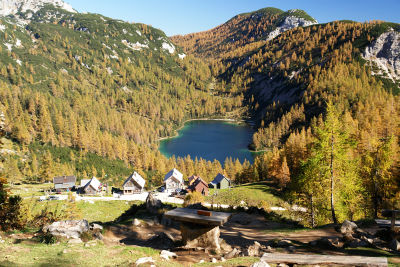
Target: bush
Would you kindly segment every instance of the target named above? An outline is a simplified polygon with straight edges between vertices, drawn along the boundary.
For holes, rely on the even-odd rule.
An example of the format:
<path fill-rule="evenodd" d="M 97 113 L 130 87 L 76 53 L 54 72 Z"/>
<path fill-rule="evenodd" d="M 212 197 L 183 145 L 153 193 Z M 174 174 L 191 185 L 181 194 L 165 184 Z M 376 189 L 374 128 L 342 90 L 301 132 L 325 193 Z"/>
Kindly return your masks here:
<path fill-rule="evenodd" d="M 204 197 L 201 193 L 197 192 L 194 192 L 187 194 L 184 200 L 184 207 L 188 207 L 186 206 L 197 203 L 203 203 L 204 201 Z"/>
<path fill-rule="evenodd" d="M 45 233 L 41 235 L 37 238 L 39 238 L 39 242 L 45 244 L 54 244 L 58 241 L 57 237 L 49 233 Z"/>
<path fill-rule="evenodd" d="M 22 198 L 19 196 L 13 196 L 9 197 L 8 192 L 5 188 L 5 185 L 7 181 L 5 178 L 0 178 L 0 230 L 4 230 L 4 231 L 12 229 L 22 229 L 24 226 L 21 216 L 21 206 Z"/>

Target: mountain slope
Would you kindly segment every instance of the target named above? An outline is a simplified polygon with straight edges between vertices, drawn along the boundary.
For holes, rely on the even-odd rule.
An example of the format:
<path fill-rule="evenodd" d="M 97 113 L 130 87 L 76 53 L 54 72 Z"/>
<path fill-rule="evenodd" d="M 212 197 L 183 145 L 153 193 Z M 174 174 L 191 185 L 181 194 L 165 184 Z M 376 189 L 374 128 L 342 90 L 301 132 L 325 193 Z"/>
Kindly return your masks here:
<path fill-rule="evenodd" d="M 213 116 L 223 116 L 241 105 L 241 98 L 220 96 L 206 92 L 212 77 L 208 66 L 198 60 L 186 55 L 168 39 L 164 32 L 143 24 L 132 24 L 98 15 L 73 13 L 51 5 L 47 5 L 34 13 L 31 11 L 19 12 L 17 17 L 0 17 L 0 107 L 6 115 L 6 129 L 9 137 L 22 146 L 29 146 L 33 149 L 24 156 L 29 164 L 34 164 L 34 153 L 41 162 L 45 156 L 32 145 L 38 142 L 56 147 L 68 147 L 114 159 L 122 160 L 129 167 L 146 170 L 152 169 L 159 162 L 167 161 L 155 150 L 157 138 L 174 134 L 174 129 L 186 119 Z M 37 169 L 27 176 L 41 177 Z M 89 165 L 84 173 L 93 173 Z M 84 176 L 81 169 L 79 175 Z M 70 169 L 78 165 L 67 167 Z"/>
<path fill-rule="evenodd" d="M 74 13 L 76 12 L 72 7 L 72 6 L 68 4 L 61 0 L 0 0 L 0 16 L 16 15 L 21 12 L 24 13 L 28 11 L 31 14 L 36 12 L 47 5 L 54 6 L 70 12 Z"/>
<path fill-rule="evenodd" d="M 197 56 L 210 58 L 215 57 L 221 57 L 228 52 L 262 40 L 272 39 L 281 33 L 299 26 L 309 26 L 318 22 L 302 10 L 290 10 L 286 12 L 276 8 L 264 8 L 253 12 L 240 14 L 223 24 L 217 27 L 207 31 L 180 36 L 172 36 L 172 41 L 184 48 L 186 52 Z"/>

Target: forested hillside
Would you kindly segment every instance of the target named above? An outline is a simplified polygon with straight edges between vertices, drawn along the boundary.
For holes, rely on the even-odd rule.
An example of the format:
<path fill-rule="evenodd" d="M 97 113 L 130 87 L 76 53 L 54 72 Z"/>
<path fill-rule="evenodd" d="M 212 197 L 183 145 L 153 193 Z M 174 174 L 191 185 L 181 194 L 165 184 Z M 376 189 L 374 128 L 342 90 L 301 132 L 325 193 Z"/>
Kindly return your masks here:
<path fill-rule="evenodd" d="M 23 179 L 43 181 L 51 179 L 52 175 L 78 172 L 78 176 L 105 175 L 120 180 L 134 168 L 142 170 L 153 170 L 158 161 L 167 161 L 157 152 L 156 139 L 174 134 L 174 129 L 187 119 L 214 116 L 229 116 L 232 111 L 241 106 L 242 96 L 227 97 L 214 90 L 210 93 L 208 89 L 212 79 L 208 66 L 192 56 L 187 56 L 170 42 L 163 32 L 144 24 L 133 24 L 107 18 L 101 15 L 72 13 L 49 5 L 35 13 L 18 13 L 19 19 L 8 16 L 0 19 L 0 100 L 6 119 L 7 137 L 15 143 L 8 142 L 3 151 L 6 155 L 5 167 L 8 173 L 12 173 L 10 181 L 19 181 Z M 108 168 L 100 156 L 114 161 Z M 57 158 L 51 166 L 45 166 Z M 165 167 L 158 168 L 162 173 Z"/>
<path fill-rule="evenodd" d="M 375 216 L 381 208 L 399 205 L 400 172 L 399 143 L 400 127 L 399 82 L 398 56 L 378 50 L 397 45 L 400 28 L 398 24 L 379 22 L 362 23 L 347 21 L 319 24 L 304 11 L 267 8 L 237 16 L 210 31 L 169 38 L 161 31 L 148 25 L 129 23 L 94 14 L 79 14 L 48 5 L 35 12 L 26 11 L 0 18 L 0 109 L 4 113 L 6 138 L 2 140 L 2 169 L 10 183 L 48 181 L 55 175 L 76 174 L 80 180 L 94 175 L 119 187 L 131 170 L 137 170 L 148 180 L 148 186 L 159 185 L 165 172 L 176 166 L 186 177 L 196 173 L 209 182 L 218 172 L 223 172 L 237 184 L 271 179 L 288 202 L 306 207 L 308 212 L 304 217 L 304 224 L 315 225 L 338 220 Z M 157 139 L 171 135 L 185 120 L 205 117 L 244 118 L 253 122 L 257 130 L 253 137 L 252 148 L 260 152 L 253 165 L 228 158 L 224 164 L 197 159 L 165 158 L 158 150 Z"/>
<path fill-rule="evenodd" d="M 246 175 L 237 176 L 238 183 L 268 179 L 275 180 L 288 199 L 308 208 L 310 217 L 305 218 L 305 222 L 314 225 L 349 218 L 360 218 L 366 215 L 376 215 L 380 207 L 393 207 L 399 199 L 399 174 L 400 160 L 398 152 L 400 129 L 400 115 L 399 102 L 400 82 L 380 69 L 374 60 L 364 60 L 365 51 L 384 33 L 391 32 L 396 36 L 400 36 L 398 24 L 380 22 L 360 23 L 348 21 L 339 21 L 289 29 L 269 40 L 265 40 L 266 28 L 280 12 L 273 9 L 263 9 L 269 11 L 261 15 L 260 11 L 238 16 L 211 31 L 175 37 L 174 41 L 182 45 L 187 52 L 202 57 L 207 57 L 213 73 L 219 79 L 227 95 L 245 95 L 244 104 L 258 129 L 253 138 L 253 149 L 265 152 L 255 160 L 255 164 L 245 171 Z M 224 40 L 233 32 L 243 36 L 235 36 L 236 40 L 243 40 L 241 44 L 217 45 L 215 39 Z M 386 46 L 391 47 L 387 37 Z M 391 54 L 385 50 L 381 55 Z"/>

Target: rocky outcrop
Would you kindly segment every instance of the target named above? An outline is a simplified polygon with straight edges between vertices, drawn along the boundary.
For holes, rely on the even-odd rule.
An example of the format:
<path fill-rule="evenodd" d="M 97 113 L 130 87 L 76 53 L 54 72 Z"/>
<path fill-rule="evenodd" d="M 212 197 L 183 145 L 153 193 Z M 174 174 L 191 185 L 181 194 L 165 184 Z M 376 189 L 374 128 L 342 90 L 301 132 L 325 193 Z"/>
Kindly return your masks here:
<path fill-rule="evenodd" d="M 72 6 L 68 4 L 61 0 L 2 0 L 0 3 L 0 16 L 14 15 L 20 12 L 25 12 L 29 10 L 35 12 L 39 10 L 44 6 L 48 4 L 61 8 L 67 11 L 75 13 L 76 12 L 72 7 Z"/>
<path fill-rule="evenodd" d="M 267 40 L 271 40 L 278 36 L 280 34 L 288 30 L 290 30 L 297 27 L 304 27 L 316 24 L 318 23 L 316 20 L 312 21 L 301 18 L 294 16 L 289 16 L 284 19 L 284 20 L 277 28 L 269 33 Z"/>
<path fill-rule="evenodd" d="M 65 221 L 58 221 L 44 227 L 42 230 L 45 233 L 49 233 L 54 236 L 58 236 L 62 237 L 78 239 L 82 233 L 86 232 L 90 230 L 90 228 L 89 224 L 87 220 L 69 220 Z"/>
<path fill-rule="evenodd" d="M 151 213 L 156 214 L 159 212 L 157 211 L 163 207 L 163 205 L 162 203 L 159 199 L 155 198 L 152 192 L 149 192 L 149 193 L 146 199 L 146 210 Z"/>
<path fill-rule="evenodd" d="M 376 64 L 377 70 L 373 70 L 373 75 L 379 75 L 386 76 L 393 81 L 400 80 L 400 32 L 394 31 L 393 29 L 389 31 L 382 34 L 366 48 L 363 54 L 364 59 Z"/>

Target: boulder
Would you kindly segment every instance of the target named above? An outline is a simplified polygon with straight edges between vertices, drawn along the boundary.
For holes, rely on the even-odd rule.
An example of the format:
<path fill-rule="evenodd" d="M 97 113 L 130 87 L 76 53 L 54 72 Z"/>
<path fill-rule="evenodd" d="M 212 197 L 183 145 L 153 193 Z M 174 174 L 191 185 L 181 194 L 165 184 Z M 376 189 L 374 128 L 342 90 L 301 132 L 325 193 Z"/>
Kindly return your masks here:
<path fill-rule="evenodd" d="M 250 266 L 252 267 L 270 267 L 270 265 L 264 261 L 263 260 L 259 260 L 261 261 L 255 263 Z"/>
<path fill-rule="evenodd" d="M 248 247 L 246 252 L 245 255 L 251 257 L 259 257 L 260 255 L 261 246 L 259 242 L 255 241 L 254 244 Z"/>
<path fill-rule="evenodd" d="M 55 222 L 49 225 L 47 225 L 42 229 L 44 233 L 49 233 L 53 235 L 54 236 L 59 236 L 69 238 L 73 238 L 78 239 L 83 232 L 85 232 L 89 231 L 89 224 L 87 220 L 68 220 L 66 221 L 61 221 Z"/>
<path fill-rule="evenodd" d="M 160 254 L 160 257 L 163 259 L 168 261 L 171 258 L 176 258 L 177 256 L 177 254 L 169 251 L 167 250 L 162 250 Z"/>
<path fill-rule="evenodd" d="M 201 247 L 213 249 L 220 251 L 221 247 L 219 242 L 220 230 L 218 226 L 214 227 L 195 225 L 187 223 L 181 223 L 181 227 L 180 227 L 182 238 L 183 243 L 186 247 L 191 248 Z"/>
<path fill-rule="evenodd" d="M 348 235 L 348 234 L 352 235 L 358 227 L 355 223 L 347 220 L 345 220 L 342 224 L 340 228 L 340 232 L 344 235 Z"/>
<path fill-rule="evenodd" d="M 72 238 L 74 239 L 70 239 L 68 242 L 68 244 L 80 244 L 84 242 L 79 238 Z"/>
<path fill-rule="evenodd" d="M 324 248 L 331 249 L 339 248 L 342 246 L 340 242 L 339 238 L 332 238 L 324 237 L 322 238 L 317 240 L 311 245 L 320 247 Z"/>
<path fill-rule="evenodd" d="M 398 240 L 394 239 L 390 242 L 389 246 L 392 250 L 396 251 L 400 251 L 400 242 Z"/>
<path fill-rule="evenodd" d="M 236 257 L 241 253 L 239 249 L 235 248 L 233 250 L 228 253 L 223 257 L 226 259 L 231 259 Z"/>
<path fill-rule="evenodd" d="M 162 208 L 163 206 L 162 202 L 158 199 L 155 198 L 152 192 L 149 192 L 147 197 L 146 200 L 146 207 L 147 211 L 154 214 L 158 213 L 158 210 Z"/>
<path fill-rule="evenodd" d="M 135 263 L 136 267 L 137 266 L 144 264 L 155 264 L 155 260 L 151 257 L 142 257 L 144 258 L 139 258 Z"/>
<path fill-rule="evenodd" d="M 364 240 L 363 240 L 356 238 L 350 242 L 346 243 L 346 246 L 353 248 L 362 247 L 368 247 L 370 244 Z"/>

